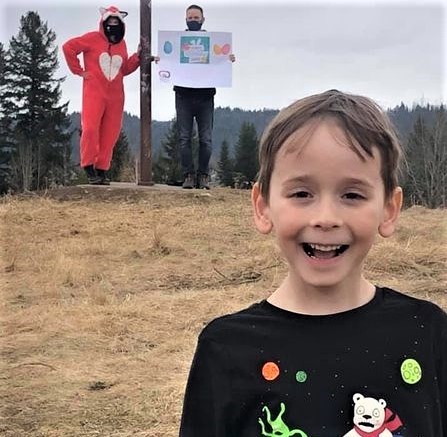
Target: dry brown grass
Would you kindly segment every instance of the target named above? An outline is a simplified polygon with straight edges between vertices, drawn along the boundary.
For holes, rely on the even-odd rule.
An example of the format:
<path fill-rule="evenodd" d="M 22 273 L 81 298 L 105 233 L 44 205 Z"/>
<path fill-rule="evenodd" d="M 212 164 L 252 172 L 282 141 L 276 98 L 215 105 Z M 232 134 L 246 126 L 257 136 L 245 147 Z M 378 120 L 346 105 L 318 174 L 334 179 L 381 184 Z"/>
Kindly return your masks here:
<path fill-rule="evenodd" d="M 196 192 L 108 189 L 94 187 L 53 191 L 46 195 L 4 199 L 0 205 L 1 227 L 1 254 L 0 275 L 2 295 L 1 303 L 0 436 L 121 436 L 171 437 L 177 435 L 184 387 L 198 332 L 208 320 L 218 315 L 238 309 L 267 296 L 281 280 L 285 269 L 271 239 L 258 235 L 252 226 L 248 192 L 220 189 L 207 193 Z M 367 275 L 376 282 L 387 284 L 434 301 L 447 309 L 446 287 L 447 231 L 445 211 L 414 208 L 404 212 L 395 238 L 378 242 L 367 264 Z"/>

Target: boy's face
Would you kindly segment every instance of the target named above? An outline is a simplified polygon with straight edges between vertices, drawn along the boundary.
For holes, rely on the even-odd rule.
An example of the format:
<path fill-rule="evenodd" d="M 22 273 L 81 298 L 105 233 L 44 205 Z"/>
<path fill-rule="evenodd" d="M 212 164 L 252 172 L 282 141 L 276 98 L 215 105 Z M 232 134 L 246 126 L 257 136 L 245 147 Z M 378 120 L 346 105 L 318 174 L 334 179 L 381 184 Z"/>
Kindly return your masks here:
<path fill-rule="evenodd" d="M 255 220 L 258 230 L 263 233 L 274 231 L 280 248 L 288 263 L 291 277 L 299 287 L 313 288 L 340 287 L 347 290 L 359 283 L 364 260 L 378 233 L 385 237 L 392 235 L 401 204 L 401 191 L 398 187 L 389 200 L 385 200 L 383 182 L 381 176 L 381 162 L 378 150 L 374 148 L 374 157 L 367 157 L 364 161 L 350 148 L 343 132 L 333 120 L 321 121 L 310 131 L 309 126 L 305 126 L 293 134 L 278 151 L 271 179 L 269 200 L 262 198 L 258 185 L 253 189 L 252 198 L 255 211 Z"/>

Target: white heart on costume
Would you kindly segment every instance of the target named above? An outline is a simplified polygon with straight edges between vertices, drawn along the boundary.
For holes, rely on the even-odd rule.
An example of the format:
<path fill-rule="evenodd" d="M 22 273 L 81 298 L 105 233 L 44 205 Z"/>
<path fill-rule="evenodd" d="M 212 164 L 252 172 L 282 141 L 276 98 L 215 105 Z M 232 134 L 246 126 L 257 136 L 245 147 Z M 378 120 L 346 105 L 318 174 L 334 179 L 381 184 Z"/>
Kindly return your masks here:
<path fill-rule="evenodd" d="M 117 75 L 121 67 L 123 60 L 121 56 L 117 55 L 110 56 L 107 52 L 102 52 L 99 58 L 99 63 L 102 71 L 106 78 L 111 82 Z"/>

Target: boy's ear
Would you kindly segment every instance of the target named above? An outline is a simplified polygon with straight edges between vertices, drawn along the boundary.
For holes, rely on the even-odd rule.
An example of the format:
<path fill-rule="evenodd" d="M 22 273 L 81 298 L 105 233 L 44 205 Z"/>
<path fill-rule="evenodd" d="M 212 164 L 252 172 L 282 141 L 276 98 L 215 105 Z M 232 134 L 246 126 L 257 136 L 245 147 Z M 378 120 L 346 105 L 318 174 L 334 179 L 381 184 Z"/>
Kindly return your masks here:
<path fill-rule="evenodd" d="M 270 217 L 270 210 L 268 204 L 266 200 L 261 193 L 260 187 L 257 181 L 252 188 L 251 196 L 252 204 L 254 215 L 254 219 L 256 227 L 261 234 L 266 234 L 270 233 L 273 227 Z"/>
<path fill-rule="evenodd" d="M 396 227 L 397 220 L 400 214 L 401 206 L 402 208 L 403 195 L 401 187 L 396 187 L 390 197 L 386 202 L 384 209 L 384 216 L 379 226 L 379 233 L 381 236 L 386 238 L 391 236 L 394 232 Z"/>

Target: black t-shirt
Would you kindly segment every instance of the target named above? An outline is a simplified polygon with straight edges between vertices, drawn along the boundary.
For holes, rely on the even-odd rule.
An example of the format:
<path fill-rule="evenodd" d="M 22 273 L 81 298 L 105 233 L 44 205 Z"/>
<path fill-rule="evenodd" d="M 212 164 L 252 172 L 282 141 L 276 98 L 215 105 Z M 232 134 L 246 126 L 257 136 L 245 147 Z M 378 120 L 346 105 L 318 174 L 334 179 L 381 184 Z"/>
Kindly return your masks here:
<path fill-rule="evenodd" d="M 302 315 L 277 308 L 264 300 L 239 312 L 215 319 L 200 334 L 186 390 L 180 433 L 181 437 L 333 437 L 447 437 L 447 315 L 442 309 L 429 302 L 413 298 L 387 288 L 377 288 L 375 296 L 367 305 L 345 312 L 323 316 Z"/>

